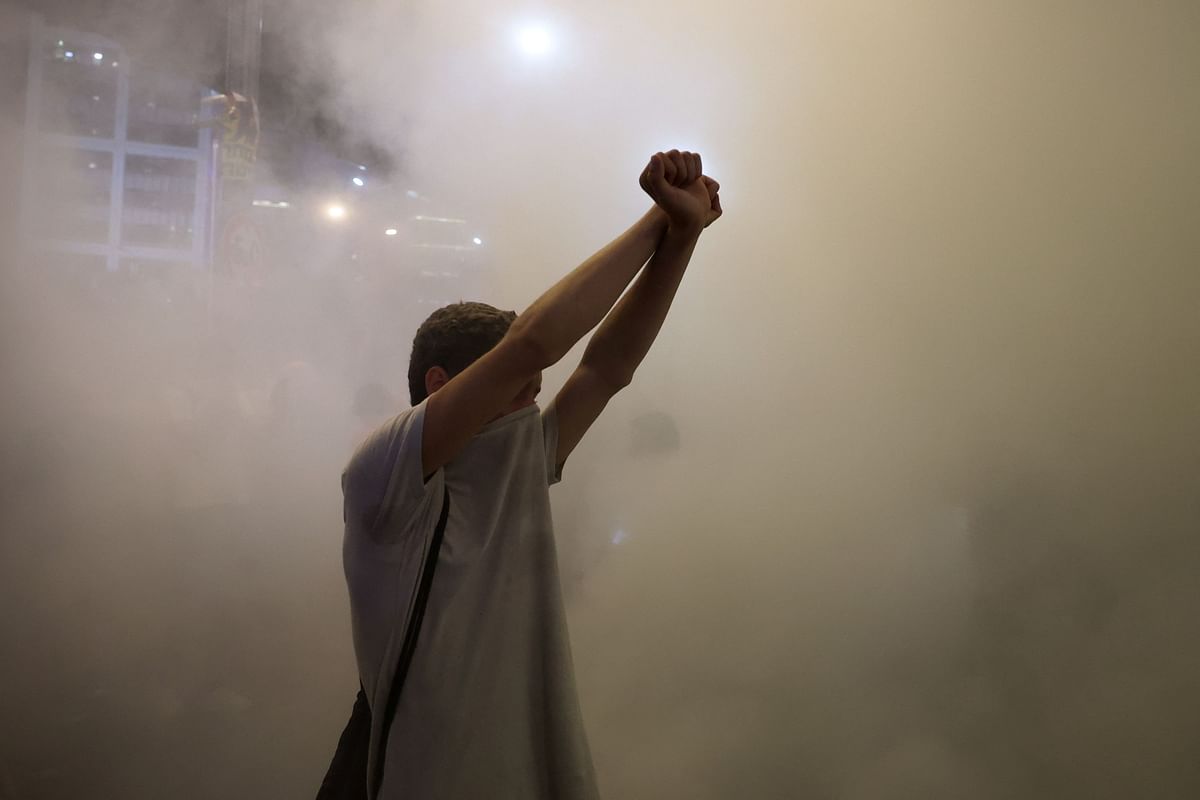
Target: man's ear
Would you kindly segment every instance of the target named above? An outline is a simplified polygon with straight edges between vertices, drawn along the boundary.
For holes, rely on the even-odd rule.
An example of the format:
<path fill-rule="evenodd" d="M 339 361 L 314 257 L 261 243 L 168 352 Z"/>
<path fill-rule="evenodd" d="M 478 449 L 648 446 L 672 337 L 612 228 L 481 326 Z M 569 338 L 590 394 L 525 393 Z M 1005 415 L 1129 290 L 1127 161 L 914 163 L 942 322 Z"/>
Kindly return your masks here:
<path fill-rule="evenodd" d="M 431 395 L 447 383 L 450 377 L 444 368 L 437 366 L 433 366 L 428 369 L 425 375 L 425 387 L 427 395 Z"/>

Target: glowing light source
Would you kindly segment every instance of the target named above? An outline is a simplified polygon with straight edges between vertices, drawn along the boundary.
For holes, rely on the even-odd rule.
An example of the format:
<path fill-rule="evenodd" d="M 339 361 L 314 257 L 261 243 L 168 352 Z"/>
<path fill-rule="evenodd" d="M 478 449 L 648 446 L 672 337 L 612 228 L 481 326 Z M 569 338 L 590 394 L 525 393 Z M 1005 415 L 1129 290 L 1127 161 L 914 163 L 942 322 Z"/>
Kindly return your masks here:
<path fill-rule="evenodd" d="M 523 25 L 517 32 L 517 43 L 522 52 L 531 57 L 542 57 L 550 53 L 554 47 L 554 39 L 552 33 L 545 25 L 537 23 Z"/>
<path fill-rule="evenodd" d="M 104 55 L 100 52 L 93 52 L 93 59 L 98 62 L 103 61 Z"/>
<path fill-rule="evenodd" d="M 337 221 L 344 219 L 347 213 L 345 206 L 337 203 L 331 203 L 325 207 L 325 213 L 329 219 Z"/>
<path fill-rule="evenodd" d="M 64 56 L 67 59 L 73 59 L 74 57 L 74 52 L 69 50 L 65 51 Z"/>
<path fill-rule="evenodd" d="M 482 239 L 479 237 L 474 237 L 472 242 L 476 245 L 482 245 Z"/>
<path fill-rule="evenodd" d="M 398 230 L 395 228 L 388 228 L 383 232 L 387 236 L 394 236 L 398 234 Z"/>
<path fill-rule="evenodd" d="M 351 179 L 353 184 L 359 187 L 363 187 L 365 184 L 363 178 L 356 176 Z"/>
<path fill-rule="evenodd" d="M 411 218 L 416 221 L 425 222 L 430 222 L 450 224 L 466 224 L 466 219 L 442 217 L 422 215 L 416 215 Z"/>

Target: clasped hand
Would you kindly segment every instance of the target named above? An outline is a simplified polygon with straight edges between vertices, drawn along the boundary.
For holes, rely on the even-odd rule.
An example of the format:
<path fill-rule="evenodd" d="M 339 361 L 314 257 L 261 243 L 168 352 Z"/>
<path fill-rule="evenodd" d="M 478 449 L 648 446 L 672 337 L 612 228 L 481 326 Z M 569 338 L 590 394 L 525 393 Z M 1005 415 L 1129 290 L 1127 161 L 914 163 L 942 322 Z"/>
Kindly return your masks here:
<path fill-rule="evenodd" d="M 701 155 L 686 151 L 672 150 L 654 154 L 640 176 L 640 186 L 667 215 L 670 224 L 674 227 L 698 231 L 705 228 L 721 216 L 722 212 L 719 196 L 719 182 L 703 174 Z"/>

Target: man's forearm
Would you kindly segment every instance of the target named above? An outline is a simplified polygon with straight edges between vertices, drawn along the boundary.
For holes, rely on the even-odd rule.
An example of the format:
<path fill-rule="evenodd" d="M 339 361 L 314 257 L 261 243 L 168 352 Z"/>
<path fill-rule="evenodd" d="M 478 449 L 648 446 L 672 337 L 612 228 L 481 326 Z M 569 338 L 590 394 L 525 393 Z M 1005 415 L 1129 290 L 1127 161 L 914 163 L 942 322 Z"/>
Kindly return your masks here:
<path fill-rule="evenodd" d="M 509 335 L 525 337 L 536 344 L 548 366 L 562 358 L 579 340 L 601 322 L 638 272 L 655 251 L 667 228 L 666 216 L 657 208 L 652 208 L 636 223 L 562 279 L 535 301 L 513 324 Z"/>
<path fill-rule="evenodd" d="M 698 227 L 694 229 L 670 229 L 664 236 L 656 252 L 631 289 L 622 298 L 590 340 L 581 363 L 596 371 L 606 382 L 618 387 L 628 384 L 659 332 L 675 296 L 698 239 L 700 231 Z"/>

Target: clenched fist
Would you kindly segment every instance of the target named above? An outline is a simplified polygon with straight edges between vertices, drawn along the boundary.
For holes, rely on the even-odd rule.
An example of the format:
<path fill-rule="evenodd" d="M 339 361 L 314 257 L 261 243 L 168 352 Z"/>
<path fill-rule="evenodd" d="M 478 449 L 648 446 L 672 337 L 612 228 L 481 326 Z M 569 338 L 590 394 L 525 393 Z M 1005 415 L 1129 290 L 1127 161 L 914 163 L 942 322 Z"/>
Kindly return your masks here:
<path fill-rule="evenodd" d="M 672 150 L 666 153 L 661 152 L 654 154 L 640 176 L 640 184 L 644 190 L 667 215 L 671 225 L 679 228 L 699 230 L 706 227 L 722 215 L 719 197 L 719 183 L 703 174 L 700 154 Z"/>

